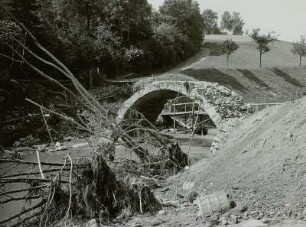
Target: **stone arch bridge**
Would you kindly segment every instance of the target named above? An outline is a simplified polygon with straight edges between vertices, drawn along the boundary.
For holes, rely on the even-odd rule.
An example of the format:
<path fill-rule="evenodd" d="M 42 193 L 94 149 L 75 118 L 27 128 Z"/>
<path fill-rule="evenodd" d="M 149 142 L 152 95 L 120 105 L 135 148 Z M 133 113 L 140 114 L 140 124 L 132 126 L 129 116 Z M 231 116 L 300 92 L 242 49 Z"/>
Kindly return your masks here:
<path fill-rule="evenodd" d="M 118 112 L 117 121 L 119 123 L 129 116 L 129 111 L 133 109 L 143 114 L 146 118 L 152 122 L 154 122 L 163 109 L 166 102 L 170 99 L 174 99 L 178 95 L 182 95 L 199 102 L 200 106 L 209 116 L 217 127 L 218 129 L 224 120 L 231 118 L 237 118 L 249 113 L 251 109 L 249 105 L 244 104 L 242 96 L 239 95 L 232 90 L 223 86 L 221 86 L 216 83 L 197 81 L 165 81 L 150 79 L 137 82 L 134 86 L 134 94 L 127 100 L 123 104 Z"/>

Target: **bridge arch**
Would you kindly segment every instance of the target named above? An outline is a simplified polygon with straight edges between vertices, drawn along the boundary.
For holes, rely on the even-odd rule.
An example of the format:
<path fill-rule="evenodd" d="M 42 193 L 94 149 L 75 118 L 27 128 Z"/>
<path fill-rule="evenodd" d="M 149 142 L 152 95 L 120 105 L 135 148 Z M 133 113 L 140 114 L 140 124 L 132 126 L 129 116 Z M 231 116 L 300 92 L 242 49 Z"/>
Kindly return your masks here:
<path fill-rule="evenodd" d="M 237 117 L 241 117 L 248 109 L 242 101 L 242 97 L 238 95 L 233 91 L 216 83 L 197 81 L 150 81 L 139 83 L 135 88 L 135 93 L 127 100 L 123 104 L 119 110 L 117 118 L 117 123 L 122 122 L 128 115 L 129 110 L 134 109 L 144 114 L 150 121 L 154 121 L 158 116 L 164 107 L 164 105 L 169 99 L 173 99 L 179 94 L 194 100 L 195 99 L 200 100 L 200 107 L 206 112 L 217 127 L 218 129 L 220 127 L 223 120 L 227 118 Z"/>

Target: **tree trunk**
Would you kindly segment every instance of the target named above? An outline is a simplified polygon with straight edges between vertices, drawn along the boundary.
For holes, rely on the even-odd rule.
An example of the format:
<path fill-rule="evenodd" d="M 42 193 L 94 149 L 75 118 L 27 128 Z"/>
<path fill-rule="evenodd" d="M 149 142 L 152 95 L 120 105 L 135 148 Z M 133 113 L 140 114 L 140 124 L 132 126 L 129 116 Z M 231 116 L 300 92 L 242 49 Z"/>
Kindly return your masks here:
<path fill-rule="evenodd" d="M 302 62 L 302 55 L 300 55 L 300 61 L 299 65 L 301 68 Z"/>
<path fill-rule="evenodd" d="M 86 4 L 87 12 L 87 31 L 89 31 L 90 27 L 90 16 L 91 18 L 90 11 L 90 7 L 89 3 Z"/>
<path fill-rule="evenodd" d="M 260 67 L 262 67 L 262 52 L 260 50 Z"/>
<path fill-rule="evenodd" d="M 89 88 L 90 90 L 93 86 L 93 79 L 92 70 L 90 67 L 88 72 L 89 74 Z"/>
<path fill-rule="evenodd" d="M 229 66 L 229 54 L 227 54 L 227 69 Z"/>

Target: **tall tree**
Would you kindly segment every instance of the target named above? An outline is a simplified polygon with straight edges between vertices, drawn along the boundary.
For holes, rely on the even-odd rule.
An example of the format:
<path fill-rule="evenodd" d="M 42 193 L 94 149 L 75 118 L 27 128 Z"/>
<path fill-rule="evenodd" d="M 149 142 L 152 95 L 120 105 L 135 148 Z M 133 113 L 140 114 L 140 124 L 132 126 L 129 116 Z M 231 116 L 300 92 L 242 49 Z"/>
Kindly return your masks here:
<path fill-rule="evenodd" d="M 203 20 L 201 15 L 199 6 L 197 2 L 193 0 L 165 0 L 164 4 L 160 8 L 160 13 L 175 18 L 175 23 L 176 25 L 183 35 L 185 35 L 190 41 L 191 46 L 185 49 L 192 54 L 200 49 L 203 40 L 204 26 Z"/>
<path fill-rule="evenodd" d="M 226 41 L 225 41 L 220 45 L 223 52 L 224 53 L 226 54 L 227 58 L 227 68 L 229 65 L 229 58 L 231 54 L 239 48 L 239 45 L 235 42 L 232 40 L 227 39 Z"/>
<path fill-rule="evenodd" d="M 233 35 L 242 35 L 243 33 L 243 27 L 245 23 L 244 22 L 240 15 L 241 14 L 237 12 L 233 12 L 232 15 L 233 32 Z"/>
<path fill-rule="evenodd" d="M 302 62 L 302 57 L 305 56 L 306 56 L 306 41 L 304 36 L 302 36 L 300 41 L 296 42 L 293 42 L 292 44 L 292 48 L 291 50 L 293 54 L 299 55 L 299 65 L 301 68 Z"/>
<path fill-rule="evenodd" d="M 224 30 L 232 31 L 233 27 L 233 22 L 232 17 L 229 11 L 225 11 L 222 15 L 221 24 L 221 29 Z"/>
<path fill-rule="evenodd" d="M 262 67 L 262 55 L 265 53 L 269 52 L 271 49 L 270 44 L 277 40 L 277 37 L 271 32 L 270 31 L 267 35 L 265 34 L 260 34 L 260 29 L 253 29 L 253 33 L 249 36 L 256 42 L 258 51 L 259 51 L 260 63 L 260 67 Z"/>
<path fill-rule="evenodd" d="M 222 16 L 221 27 L 221 29 L 226 30 L 234 35 L 242 35 L 243 33 L 243 27 L 245 23 L 244 22 L 240 15 L 240 13 L 236 12 L 232 12 L 232 15 L 229 11 L 225 11 Z"/>
<path fill-rule="evenodd" d="M 204 26 L 204 30 L 205 34 L 219 34 L 220 32 L 218 26 L 218 14 L 210 9 L 205 9 L 202 14 L 203 18 Z"/>

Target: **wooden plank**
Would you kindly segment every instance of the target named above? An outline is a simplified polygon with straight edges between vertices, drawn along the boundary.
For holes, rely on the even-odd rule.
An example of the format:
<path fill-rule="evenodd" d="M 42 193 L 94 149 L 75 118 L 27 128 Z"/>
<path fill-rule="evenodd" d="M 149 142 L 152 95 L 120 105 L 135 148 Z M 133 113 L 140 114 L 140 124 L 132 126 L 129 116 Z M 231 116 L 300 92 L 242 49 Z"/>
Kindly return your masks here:
<path fill-rule="evenodd" d="M 183 115 L 196 114 L 209 116 L 208 115 L 205 111 L 197 111 L 191 112 L 193 111 L 188 111 L 186 112 L 164 112 L 160 114 L 163 116 L 172 116 L 179 115 Z"/>

